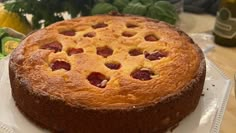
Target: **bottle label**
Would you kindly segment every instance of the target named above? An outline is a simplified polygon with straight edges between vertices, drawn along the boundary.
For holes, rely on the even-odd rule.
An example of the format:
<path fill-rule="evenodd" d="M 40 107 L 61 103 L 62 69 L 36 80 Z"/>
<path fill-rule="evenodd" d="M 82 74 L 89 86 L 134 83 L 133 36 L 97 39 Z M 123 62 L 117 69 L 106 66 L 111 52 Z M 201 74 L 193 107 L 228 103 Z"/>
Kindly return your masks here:
<path fill-rule="evenodd" d="M 228 9 L 224 7 L 225 8 L 221 8 L 217 13 L 216 21 L 214 29 L 214 31 L 213 31 L 215 34 L 224 38 L 231 39 L 235 37 L 236 37 L 236 18 L 233 18 L 231 14 L 231 11 Z"/>

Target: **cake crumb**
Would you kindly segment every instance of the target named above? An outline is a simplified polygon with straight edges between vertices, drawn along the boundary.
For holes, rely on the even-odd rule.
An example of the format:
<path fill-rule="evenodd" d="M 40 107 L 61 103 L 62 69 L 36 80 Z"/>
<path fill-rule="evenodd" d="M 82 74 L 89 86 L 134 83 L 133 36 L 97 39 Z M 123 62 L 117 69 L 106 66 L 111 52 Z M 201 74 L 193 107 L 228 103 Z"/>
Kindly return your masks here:
<path fill-rule="evenodd" d="M 201 96 L 204 96 L 206 94 L 201 94 Z"/>
<path fill-rule="evenodd" d="M 215 87 L 215 84 L 212 84 L 213 87 Z"/>
<path fill-rule="evenodd" d="M 209 88 L 206 89 L 209 90 Z"/>

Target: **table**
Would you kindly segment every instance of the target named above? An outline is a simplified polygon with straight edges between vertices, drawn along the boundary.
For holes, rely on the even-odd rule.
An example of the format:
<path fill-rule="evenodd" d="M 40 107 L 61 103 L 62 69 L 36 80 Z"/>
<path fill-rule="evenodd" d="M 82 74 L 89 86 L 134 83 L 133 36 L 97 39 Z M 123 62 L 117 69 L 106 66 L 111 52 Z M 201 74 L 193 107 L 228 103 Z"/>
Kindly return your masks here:
<path fill-rule="evenodd" d="M 220 133 L 235 133 L 236 131 L 236 100 L 234 92 L 234 85 L 235 83 L 233 81 L 234 73 L 236 73 L 236 46 L 235 48 L 231 48 L 223 47 L 215 44 L 215 48 L 206 55 L 209 59 L 217 65 L 232 81 L 232 89 L 227 106 L 222 123 L 220 130 Z M 215 16 L 213 16 L 205 14 L 198 15 L 189 13 L 182 13 L 180 16 L 180 22 L 178 25 L 181 29 L 188 33 L 210 32 L 211 32 L 214 27 L 215 20 Z"/>

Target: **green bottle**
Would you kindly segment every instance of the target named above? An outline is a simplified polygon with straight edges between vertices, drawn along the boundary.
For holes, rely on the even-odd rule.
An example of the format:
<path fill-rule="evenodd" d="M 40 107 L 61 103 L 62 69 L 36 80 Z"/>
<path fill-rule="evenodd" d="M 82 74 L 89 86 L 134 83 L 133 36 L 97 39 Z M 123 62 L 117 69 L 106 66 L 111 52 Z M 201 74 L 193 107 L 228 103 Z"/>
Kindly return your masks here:
<path fill-rule="evenodd" d="M 213 33 L 215 37 L 215 42 L 220 45 L 225 46 L 232 47 L 236 47 L 236 0 L 222 0 L 220 4 L 220 7 L 217 13 L 215 25 L 213 32 Z"/>

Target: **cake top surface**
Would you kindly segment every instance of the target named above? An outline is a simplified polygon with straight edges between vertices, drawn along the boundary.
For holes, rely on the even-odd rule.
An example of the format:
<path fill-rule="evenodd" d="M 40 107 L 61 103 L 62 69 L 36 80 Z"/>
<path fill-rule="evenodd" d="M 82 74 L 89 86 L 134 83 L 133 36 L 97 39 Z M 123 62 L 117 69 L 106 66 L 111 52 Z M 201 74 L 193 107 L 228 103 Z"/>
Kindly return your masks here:
<path fill-rule="evenodd" d="M 133 107 L 156 103 L 171 95 L 179 93 L 197 76 L 203 56 L 199 48 L 187 35 L 173 27 L 165 23 L 141 17 L 133 16 L 118 16 L 103 15 L 99 16 L 81 17 L 80 18 L 59 22 L 37 31 L 24 39 L 21 44 L 11 55 L 10 67 L 13 68 L 17 78 L 21 80 L 33 94 L 50 96 L 53 99 L 60 99 L 71 105 L 75 106 L 79 105 L 94 108 L 121 108 Z"/>

